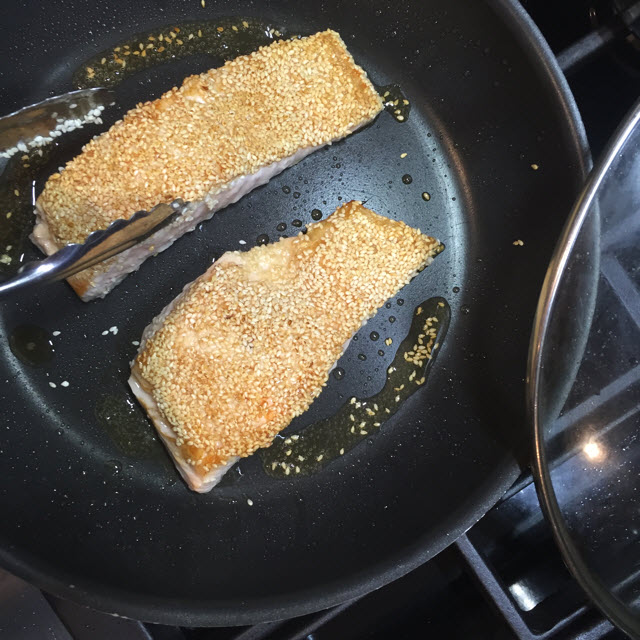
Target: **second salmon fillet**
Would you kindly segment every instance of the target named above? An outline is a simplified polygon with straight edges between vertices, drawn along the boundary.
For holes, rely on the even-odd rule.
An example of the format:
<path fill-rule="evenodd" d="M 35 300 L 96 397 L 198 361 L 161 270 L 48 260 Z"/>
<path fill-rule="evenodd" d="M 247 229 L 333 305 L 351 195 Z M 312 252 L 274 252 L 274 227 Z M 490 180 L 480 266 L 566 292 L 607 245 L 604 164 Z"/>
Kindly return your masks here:
<path fill-rule="evenodd" d="M 344 137 L 371 121 L 383 109 L 381 100 L 362 68 L 356 65 L 338 33 L 328 30 L 306 38 L 280 41 L 200 75 L 192 76 L 157 100 L 138 105 L 108 131 L 87 144 L 80 155 L 66 165 L 64 170 L 51 176 L 36 203 L 37 222 L 31 239 L 49 256 L 66 244 L 83 242 L 92 231 L 105 228 L 115 220 L 178 198 L 190 203 L 175 222 L 143 242 L 104 263 L 69 278 L 69 282 L 84 301 L 104 296 L 148 257 L 163 250 L 216 211 L 232 203 L 315 150 Z"/>
<path fill-rule="evenodd" d="M 398 292 L 421 268 L 430 263 L 440 243 L 401 222 L 388 220 L 354 201 L 343 205 L 325 221 L 309 225 L 308 233 L 242 252 L 226 252 L 208 271 L 190 285 L 147 327 L 128 383 L 147 412 L 188 486 L 199 493 L 209 491 L 238 459 L 264 447 L 297 416 L 303 413 L 320 393 L 349 339 L 387 300 Z"/>

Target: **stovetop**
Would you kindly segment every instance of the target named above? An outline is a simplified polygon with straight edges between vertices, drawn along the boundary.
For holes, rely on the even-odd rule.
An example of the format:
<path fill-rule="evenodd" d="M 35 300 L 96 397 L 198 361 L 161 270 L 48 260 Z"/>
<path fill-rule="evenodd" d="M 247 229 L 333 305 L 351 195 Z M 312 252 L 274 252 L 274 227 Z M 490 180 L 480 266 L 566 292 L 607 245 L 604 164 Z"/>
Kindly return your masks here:
<path fill-rule="evenodd" d="M 612 640 L 624 637 L 588 600 L 564 566 L 540 507 L 530 474 L 525 474 L 492 510 L 462 538 L 432 560 L 402 578 L 373 593 L 331 609 L 290 620 L 238 628 L 194 629 L 150 625 L 108 616 L 53 597 L 43 593 L 19 579 L 0 571 L 0 637 L 14 640 L 51 638 L 58 640 L 140 640 L 286 640 L 336 638 L 380 639 L 418 637 L 475 640 L 578 640 Z M 640 94 L 640 47 L 637 40 L 611 18 L 611 6 L 625 4 L 614 0 L 566 0 L 560 4 L 539 0 L 526 0 L 522 2 L 565 67 L 567 77 L 583 118 L 595 160 L 618 124 Z M 603 50 L 600 46 L 605 40 L 612 40 Z"/>

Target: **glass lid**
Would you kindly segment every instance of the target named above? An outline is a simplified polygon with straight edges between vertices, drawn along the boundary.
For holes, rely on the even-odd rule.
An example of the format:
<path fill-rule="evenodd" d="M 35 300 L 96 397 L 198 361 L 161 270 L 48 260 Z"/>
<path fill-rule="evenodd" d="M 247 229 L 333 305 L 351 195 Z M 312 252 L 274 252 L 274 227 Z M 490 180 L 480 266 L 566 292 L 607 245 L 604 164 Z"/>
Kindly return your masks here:
<path fill-rule="evenodd" d="M 599 163 L 593 170 L 573 210 L 552 259 L 539 302 L 531 344 L 528 374 L 528 403 L 535 436 L 535 470 L 540 498 L 567 566 L 591 598 L 616 625 L 632 637 L 640 637 L 640 100 L 619 128 Z"/>

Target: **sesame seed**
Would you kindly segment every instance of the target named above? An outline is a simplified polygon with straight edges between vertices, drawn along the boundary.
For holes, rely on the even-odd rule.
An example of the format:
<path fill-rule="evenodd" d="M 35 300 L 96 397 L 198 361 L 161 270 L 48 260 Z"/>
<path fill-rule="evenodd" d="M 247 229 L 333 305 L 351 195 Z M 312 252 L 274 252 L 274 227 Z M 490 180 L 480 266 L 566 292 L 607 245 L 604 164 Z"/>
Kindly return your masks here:
<path fill-rule="evenodd" d="M 14 194 L 16 197 L 20 196 L 20 193 L 18 189 L 16 189 L 14 190 Z"/>
<path fill-rule="evenodd" d="M 405 119 L 404 116 L 400 115 L 397 115 L 396 118 L 397 120 L 402 122 Z"/>
<path fill-rule="evenodd" d="M 538 165 L 534 163 L 530 165 L 532 170 L 537 171 L 539 169 L 539 165 Z"/>
<path fill-rule="evenodd" d="M 323 458 L 323 454 L 321 454 L 317 456 L 316 459 L 319 463 Z"/>
<path fill-rule="evenodd" d="M 385 345 L 389 346 L 392 345 L 393 341 L 391 338 L 387 338 L 386 340 L 385 338 Z"/>
<path fill-rule="evenodd" d="M 247 503 L 249 506 L 253 506 L 254 502 L 249 498 L 248 500 L 247 498 Z"/>
<path fill-rule="evenodd" d="M 139 346 L 141 342 L 133 340 L 135 341 L 132 341 L 132 345 L 135 346 Z"/>
<path fill-rule="evenodd" d="M 301 467 L 297 466 L 295 468 L 296 473 L 300 473 L 300 468 Z"/>
<path fill-rule="evenodd" d="M 344 453 L 344 448 L 341 448 L 339 452 L 340 455 L 343 455 Z"/>
<path fill-rule="evenodd" d="M 364 430 L 361 430 L 360 433 L 360 435 L 368 435 L 368 432 Z"/>
<path fill-rule="evenodd" d="M 201 0 L 201 4 L 202 8 L 205 8 L 205 0 Z"/>
<path fill-rule="evenodd" d="M 69 382 L 65 380 L 66 381 L 62 381 L 61 384 L 62 387 L 68 387 L 70 383 Z"/>
<path fill-rule="evenodd" d="M 246 21 L 242 21 L 242 23 L 243 27 L 248 28 L 249 26 L 248 22 Z"/>
<path fill-rule="evenodd" d="M 290 449 L 285 452 L 286 457 L 287 456 L 290 456 L 292 454 L 292 450 Z"/>
<path fill-rule="evenodd" d="M 108 335 L 109 331 L 108 330 L 104 330 L 102 333 L 103 337 L 105 335 Z"/>
<path fill-rule="evenodd" d="M 220 26 L 218 28 L 217 26 L 217 31 L 219 32 L 223 32 L 224 30 L 224 28 Z"/>
<path fill-rule="evenodd" d="M 57 331 L 53 331 L 52 334 L 55 337 L 59 336 L 61 333 L 60 331 L 56 330 Z"/>
<path fill-rule="evenodd" d="M 296 434 L 296 435 L 291 436 L 291 438 L 294 442 L 295 441 L 299 440 L 300 436 Z"/>
<path fill-rule="evenodd" d="M 238 31 L 238 27 L 236 25 L 232 25 L 232 30 L 237 32 Z"/>
<path fill-rule="evenodd" d="M 397 404 L 400 400 L 400 395 L 396 395 L 395 400 L 395 401 Z"/>
<path fill-rule="evenodd" d="M 405 153 L 407 152 L 403 153 L 399 156 L 402 158 L 403 158 L 407 157 L 407 153 Z"/>
<path fill-rule="evenodd" d="M 52 388 L 56 388 L 57 385 L 53 382 L 49 382 L 49 386 Z"/>
<path fill-rule="evenodd" d="M 7 212 L 6 217 L 6 219 L 10 219 L 12 215 L 12 212 Z"/>
<path fill-rule="evenodd" d="M 290 475 L 290 467 L 286 467 L 285 471 L 285 475 Z M 203 1 L 204 3 L 204 0 Z"/>

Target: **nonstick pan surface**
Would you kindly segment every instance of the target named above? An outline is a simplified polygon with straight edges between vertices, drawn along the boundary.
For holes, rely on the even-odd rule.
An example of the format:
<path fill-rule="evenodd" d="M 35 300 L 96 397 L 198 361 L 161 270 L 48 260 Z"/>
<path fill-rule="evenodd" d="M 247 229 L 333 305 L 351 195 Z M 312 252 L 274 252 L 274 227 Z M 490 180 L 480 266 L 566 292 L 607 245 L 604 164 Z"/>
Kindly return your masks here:
<path fill-rule="evenodd" d="M 45 5 L 30 0 L 6 6 L 0 62 L 1 113 L 70 89 L 72 73 L 88 58 L 138 33 L 219 17 L 258 18 L 290 33 L 310 33 L 330 27 L 339 31 L 356 59 L 377 85 L 398 84 L 411 103 L 411 113 L 403 124 L 384 112 L 369 128 L 311 156 L 242 199 L 144 265 L 105 299 L 84 305 L 64 283 L 0 301 L 0 561 L 6 568 L 54 593 L 118 614 L 159 622 L 190 625 L 245 624 L 311 612 L 357 596 L 397 578 L 443 549 L 487 511 L 515 479 L 528 451 L 523 399 L 527 346 L 538 293 L 558 233 L 583 178 L 587 147 L 575 106 L 544 42 L 518 5 L 508 2 L 355 2 L 213 1 L 87 2 L 66 0 Z M 180 290 L 225 251 L 252 247 L 263 233 L 272 239 L 297 232 L 293 219 L 309 224 L 314 208 L 326 216 L 350 198 L 362 200 L 379 214 L 406 221 L 443 241 L 447 249 L 359 332 L 339 364 L 345 377 L 334 378 L 309 411 L 291 424 L 287 433 L 302 433 L 305 426 L 334 414 L 351 396 L 368 397 L 383 387 L 387 368 L 410 325 L 414 308 L 429 297 L 441 296 L 452 309 L 449 327 L 427 381 L 381 429 L 315 474 L 275 478 L 265 473 L 259 455 L 241 461 L 211 493 L 197 496 L 185 487 L 127 388 L 128 369 L 143 328 Z M 137 102 L 157 96 L 187 75 L 223 63 L 220 59 L 198 56 L 174 61 L 124 81 L 116 90 L 118 102 L 105 116 L 105 127 Z M 15 356 L 9 342 L 24 325 L 41 329 L 55 348 L 50 362 L 30 367 Z M 102 127 L 96 126 L 60 143 L 32 186 L 36 195 L 48 175 Z M 25 260 L 38 255 L 25 241 Z"/>

